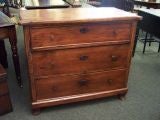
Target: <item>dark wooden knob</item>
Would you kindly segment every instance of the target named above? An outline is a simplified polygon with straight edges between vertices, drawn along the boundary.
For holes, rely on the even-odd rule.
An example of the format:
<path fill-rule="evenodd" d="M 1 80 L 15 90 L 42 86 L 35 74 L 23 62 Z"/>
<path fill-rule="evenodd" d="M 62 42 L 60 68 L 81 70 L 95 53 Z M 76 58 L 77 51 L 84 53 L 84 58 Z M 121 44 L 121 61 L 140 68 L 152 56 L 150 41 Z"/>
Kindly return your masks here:
<path fill-rule="evenodd" d="M 107 82 L 110 86 L 113 82 L 113 80 L 112 79 L 108 79 Z"/>
<path fill-rule="evenodd" d="M 80 33 L 87 33 L 89 30 L 86 28 L 81 28 L 80 31 Z"/>
<path fill-rule="evenodd" d="M 112 32 L 115 37 L 117 34 L 115 30 Z"/>
<path fill-rule="evenodd" d="M 57 91 L 57 87 L 56 86 L 52 86 L 52 91 Z"/>
<path fill-rule="evenodd" d="M 53 63 L 48 64 L 51 66 L 49 67 L 54 67 L 56 65 Z"/>
<path fill-rule="evenodd" d="M 80 86 L 84 86 L 87 85 L 88 81 L 89 80 L 83 79 L 79 80 L 78 82 Z"/>
<path fill-rule="evenodd" d="M 54 69 L 55 65 L 54 63 L 49 63 L 47 67 L 48 68 L 52 69 L 53 67 Z"/>
<path fill-rule="evenodd" d="M 88 56 L 83 55 L 82 57 L 81 55 L 79 59 L 82 61 L 84 61 L 88 59 Z"/>
<path fill-rule="evenodd" d="M 118 56 L 112 55 L 111 58 L 112 61 L 117 61 L 118 60 Z"/>
<path fill-rule="evenodd" d="M 50 37 L 50 40 L 54 40 L 55 38 L 54 34 L 53 36 L 52 34 Z"/>

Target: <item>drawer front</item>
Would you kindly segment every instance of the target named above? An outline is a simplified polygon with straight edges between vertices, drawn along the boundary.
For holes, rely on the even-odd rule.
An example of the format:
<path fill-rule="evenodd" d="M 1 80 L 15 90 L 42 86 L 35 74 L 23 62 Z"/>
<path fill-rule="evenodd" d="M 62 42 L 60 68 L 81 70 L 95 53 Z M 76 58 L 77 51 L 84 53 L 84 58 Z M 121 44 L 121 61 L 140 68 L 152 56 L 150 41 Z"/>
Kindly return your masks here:
<path fill-rule="evenodd" d="M 72 75 L 56 76 L 48 78 L 46 78 L 36 79 L 37 96 L 37 100 L 44 99 L 59 97 L 74 95 L 82 94 L 86 93 L 90 93 L 106 91 L 112 90 L 119 89 L 126 87 L 125 85 L 126 75 L 126 71 L 124 70 L 118 70 L 120 71 L 98 72 L 85 74 L 77 75 Z"/>
<path fill-rule="evenodd" d="M 107 70 L 113 68 L 126 68 L 128 63 L 127 60 L 129 45 L 127 44 L 123 45 L 108 46 L 94 47 L 89 48 L 71 49 L 59 50 L 51 51 L 35 52 L 32 57 L 33 62 L 33 66 L 34 76 L 45 76 L 57 74 L 66 74 L 83 73 L 87 71 L 94 71 Z"/>
<path fill-rule="evenodd" d="M 53 46 L 71 44 L 87 43 L 94 42 L 115 41 L 124 40 L 129 40 L 130 38 L 130 24 L 118 24 L 114 23 L 116 24 L 105 25 L 107 24 L 97 25 L 74 25 L 66 27 L 62 27 L 60 26 L 56 27 L 40 28 L 32 28 L 31 31 L 31 42 L 32 48 L 41 47 Z"/>
<path fill-rule="evenodd" d="M 0 96 L 5 95 L 3 94 L 8 94 L 8 87 L 6 82 L 0 82 Z"/>

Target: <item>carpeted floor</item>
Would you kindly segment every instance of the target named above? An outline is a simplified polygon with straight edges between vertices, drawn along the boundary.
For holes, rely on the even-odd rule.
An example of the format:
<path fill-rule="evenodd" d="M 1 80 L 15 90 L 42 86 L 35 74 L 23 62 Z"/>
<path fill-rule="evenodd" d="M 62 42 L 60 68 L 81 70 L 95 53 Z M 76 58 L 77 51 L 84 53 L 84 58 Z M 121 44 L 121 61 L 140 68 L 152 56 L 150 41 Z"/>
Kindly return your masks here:
<path fill-rule="evenodd" d="M 132 60 L 132 63 L 129 77 L 129 81 L 128 85 L 130 90 L 126 96 L 126 100 L 121 101 L 115 97 L 108 98 L 100 100 L 96 100 L 90 101 L 71 104 L 58 106 L 44 109 L 40 115 L 34 116 L 31 114 L 30 107 L 29 91 L 28 84 L 27 67 L 25 53 L 24 49 L 23 32 L 21 26 L 17 31 L 18 40 L 18 44 L 22 75 L 22 79 L 24 83 L 24 88 L 22 89 L 17 86 L 16 81 L 13 65 L 11 54 L 10 46 L 7 40 L 6 44 L 7 52 L 8 53 L 9 67 L 7 71 L 11 97 L 14 111 L 13 112 L 0 117 L 0 120 L 160 120 L 160 53 L 157 53 L 158 46 L 154 43 L 150 48 L 147 45 L 146 54 L 142 55 L 142 46 L 143 44 L 139 42 L 137 47 L 135 56 Z"/>

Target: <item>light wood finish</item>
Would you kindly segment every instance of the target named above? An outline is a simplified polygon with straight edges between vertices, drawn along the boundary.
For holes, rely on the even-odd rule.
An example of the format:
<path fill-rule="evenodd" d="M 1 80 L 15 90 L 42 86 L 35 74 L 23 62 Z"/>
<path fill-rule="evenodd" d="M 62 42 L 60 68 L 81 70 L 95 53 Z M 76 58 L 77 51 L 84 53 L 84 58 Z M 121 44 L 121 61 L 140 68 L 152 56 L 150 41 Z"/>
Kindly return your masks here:
<path fill-rule="evenodd" d="M 125 75 L 126 77 L 126 71 L 124 70 L 117 70 L 113 71 L 88 73 L 85 73 L 77 75 L 70 75 L 52 76 L 54 77 L 36 79 L 37 93 L 37 99 L 40 100 L 51 98 L 62 97 L 74 95 L 77 95 L 87 93 L 93 93 L 97 92 L 113 90 L 118 89 L 125 87 L 126 87 L 125 80 L 126 80 Z"/>
<path fill-rule="evenodd" d="M 21 11 L 21 19 L 20 23 L 24 26 L 25 43 L 28 62 L 31 89 L 32 101 L 32 108 L 33 112 L 38 113 L 40 109 L 44 107 L 68 103 L 81 101 L 99 98 L 116 95 L 122 96 L 126 94 L 128 89 L 127 86 L 127 82 L 132 51 L 137 21 L 142 18 L 138 16 L 115 8 L 76 8 L 72 9 L 64 9 L 25 11 Z M 44 20 L 41 16 L 49 18 Z"/>
<path fill-rule="evenodd" d="M 89 47 L 85 48 L 69 49 L 57 50 L 49 51 L 45 51 L 33 53 L 32 59 L 33 63 L 33 73 L 35 77 L 45 76 L 49 76 L 55 74 L 71 74 L 82 73 L 88 71 L 100 71 L 112 69 L 121 68 L 126 68 L 128 64 L 127 65 L 127 61 L 129 46 L 130 45 L 127 44 L 123 45 L 119 45 L 105 46 L 99 47 L 99 46 L 91 48 Z M 98 57 L 96 56 L 97 54 L 98 56 Z M 116 52 L 115 50 L 116 48 Z"/>
<path fill-rule="evenodd" d="M 27 24 L 31 25 L 42 24 L 42 23 L 49 24 L 49 23 L 51 24 L 66 23 L 64 24 L 71 23 L 76 23 L 97 22 L 101 22 L 127 20 L 138 20 L 141 18 L 136 15 L 137 14 L 132 14 L 115 8 L 109 7 L 111 8 L 107 8 L 103 7 L 105 8 L 76 8 L 76 10 L 72 8 L 64 9 L 65 8 L 60 9 L 40 10 L 21 10 L 20 15 L 20 24 L 27 25 Z"/>
<path fill-rule="evenodd" d="M 129 40 L 130 36 L 130 24 L 126 23 L 122 24 L 114 23 L 116 24 L 96 24 L 98 25 L 92 24 L 87 24 L 81 25 L 83 24 L 66 26 L 58 27 L 60 26 L 50 27 L 45 27 L 47 28 L 40 27 L 38 28 L 34 27 L 30 30 L 33 34 L 31 36 L 31 44 L 33 49 L 38 47 L 57 46 L 69 44 L 78 44 L 82 43 L 99 42 L 112 41 L 116 41 Z M 78 35 L 78 40 L 77 38 Z M 98 28 L 98 32 L 97 30 Z"/>

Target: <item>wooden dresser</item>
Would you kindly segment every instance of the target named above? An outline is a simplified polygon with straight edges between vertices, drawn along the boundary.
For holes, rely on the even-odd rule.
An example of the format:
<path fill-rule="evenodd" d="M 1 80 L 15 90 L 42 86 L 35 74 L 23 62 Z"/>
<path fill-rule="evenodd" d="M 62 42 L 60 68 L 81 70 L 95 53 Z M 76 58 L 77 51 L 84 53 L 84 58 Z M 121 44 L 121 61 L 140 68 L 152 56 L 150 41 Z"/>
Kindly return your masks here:
<path fill-rule="evenodd" d="M 22 24 L 24 28 L 26 51 L 28 62 L 32 101 L 32 110 L 37 112 L 40 108 L 62 104 L 93 99 L 116 95 L 120 95 L 122 96 L 126 94 L 128 89 L 127 87 L 127 83 L 133 45 L 137 21 L 142 18 L 138 16 L 115 8 L 69 8 L 67 9 L 37 10 L 29 10 L 31 11 L 24 10 L 20 12 L 20 24 Z"/>

